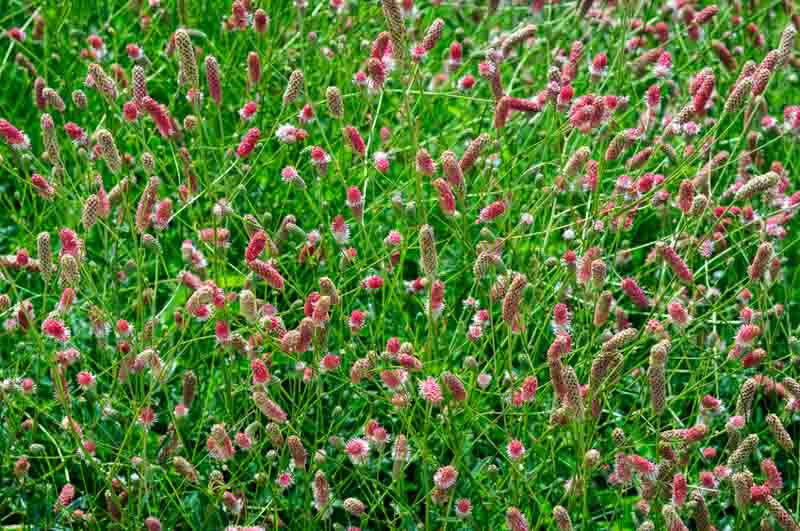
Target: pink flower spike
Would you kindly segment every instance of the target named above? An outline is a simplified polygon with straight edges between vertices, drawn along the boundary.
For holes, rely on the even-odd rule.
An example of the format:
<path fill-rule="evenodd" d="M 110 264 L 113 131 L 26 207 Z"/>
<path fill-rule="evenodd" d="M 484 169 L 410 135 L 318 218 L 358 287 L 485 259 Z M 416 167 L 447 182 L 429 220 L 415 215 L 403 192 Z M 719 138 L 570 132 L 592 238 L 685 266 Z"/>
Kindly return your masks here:
<path fill-rule="evenodd" d="M 237 156 L 243 159 L 248 157 L 251 153 L 259 140 L 261 133 L 258 128 L 251 128 L 243 137 L 236 151 Z"/>
<path fill-rule="evenodd" d="M 526 452 L 525 448 L 521 442 L 517 439 L 513 439 L 508 443 L 506 447 L 506 451 L 508 456 L 511 461 L 519 461 L 524 456 Z"/>
<path fill-rule="evenodd" d="M 58 319 L 52 318 L 48 318 L 43 321 L 41 328 L 42 333 L 62 343 L 66 343 L 70 338 L 70 331 L 66 326 L 64 322 Z"/>
<path fill-rule="evenodd" d="M 442 402 L 443 396 L 441 388 L 436 379 L 432 377 L 428 377 L 427 379 L 423 380 L 419 383 L 419 392 L 423 399 L 435 406 Z"/>
<path fill-rule="evenodd" d="M 254 101 L 249 101 L 239 110 L 239 114 L 243 121 L 251 121 L 256 114 L 258 110 L 258 104 Z"/>
<path fill-rule="evenodd" d="M 369 455 L 369 444 L 365 439 L 359 438 L 354 438 L 347 442 L 345 446 L 345 450 L 352 463 L 358 465 L 362 465 L 367 462 Z"/>

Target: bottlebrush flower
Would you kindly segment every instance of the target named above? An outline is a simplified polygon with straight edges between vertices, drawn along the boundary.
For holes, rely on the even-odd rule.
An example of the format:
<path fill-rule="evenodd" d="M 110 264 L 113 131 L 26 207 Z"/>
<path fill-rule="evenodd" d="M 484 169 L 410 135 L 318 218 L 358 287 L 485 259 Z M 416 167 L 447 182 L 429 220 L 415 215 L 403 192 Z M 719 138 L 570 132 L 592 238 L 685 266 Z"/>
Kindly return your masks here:
<path fill-rule="evenodd" d="M 506 511 L 506 523 L 510 530 L 511 531 L 529 531 L 529 525 L 526 517 L 520 510 L 515 507 L 509 507 Z"/>
<path fill-rule="evenodd" d="M 784 126 L 788 131 L 797 132 L 800 128 L 800 106 L 792 105 L 784 108 Z"/>
<path fill-rule="evenodd" d="M 81 357 L 80 353 L 77 349 L 73 348 L 68 348 L 64 350 L 57 352 L 56 359 L 57 363 L 63 367 L 67 367 L 71 366 L 77 362 Z"/>
<path fill-rule="evenodd" d="M 475 78 L 470 74 L 466 74 L 458 79 L 457 84 L 458 89 L 464 92 L 471 90 L 475 85 Z"/>
<path fill-rule="evenodd" d="M 198 78 L 198 72 L 195 54 L 195 48 L 187 31 L 183 29 L 178 29 L 174 34 L 174 41 L 178 51 L 179 65 L 179 69 L 178 84 L 195 90 L 199 86 Z"/>
<path fill-rule="evenodd" d="M 300 189 L 304 189 L 306 185 L 304 180 L 300 176 L 297 170 L 292 166 L 285 166 L 281 171 L 281 178 L 285 183 L 293 185 Z"/>
<path fill-rule="evenodd" d="M 341 92 L 337 87 L 331 86 L 326 89 L 326 99 L 328 111 L 333 117 L 338 119 L 343 117 L 343 106 Z"/>
<path fill-rule="evenodd" d="M 515 273 L 512 279 L 508 290 L 503 299 L 502 308 L 502 313 L 503 319 L 513 330 L 517 330 L 519 326 L 519 305 L 521 301 L 523 292 L 528 283 L 526 276 L 520 273 Z"/>
<path fill-rule="evenodd" d="M 153 224 L 157 229 L 162 230 L 166 229 L 172 216 L 172 201 L 170 198 L 166 198 L 156 205 L 154 218 L 153 220 Z"/>
<path fill-rule="evenodd" d="M 345 446 L 345 450 L 352 463 L 358 465 L 362 465 L 367 462 L 369 455 L 369 445 L 366 440 L 359 438 L 353 438 L 348 441 Z"/>
<path fill-rule="evenodd" d="M 218 62 L 214 56 L 208 55 L 205 59 L 205 68 L 207 85 L 209 94 L 214 102 L 218 105 L 220 105 L 222 100 L 221 81 L 221 77 Z"/>
<path fill-rule="evenodd" d="M 293 144 L 299 141 L 301 142 L 309 137 L 305 129 L 301 129 L 290 124 L 284 124 L 275 130 L 275 135 L 282 144 Z"/>
<path fill-rule="evenodd" d="M 116 83 L 112 77 L 108 76 L 101 66 L 96 63 L 89 64 L 89 70 L 84 84 L 89 87 L 94 87 L 105 99 L 112 101 L 116 99 L 118 94 Z"/>
<path fill-rule="evenodd" d="M 679 473 L 673 477 L 673 485 L 672 504 L 678 507 L 682 506 L 685 503 L 687 494 L 687 482 L 685 476 Z"/>
<path fill-rule="evenodd" d="M 434 475 L 433 479 L 436 486 L 443 490 L 449 490 L 454 486 L 458 478 L 458 471 L 453 465 L 447 465 L 438 469 Z"/>
<path fill-rule="evenodd" d="M 217 227 L 216 229 L 212 227 L 200 229 L 198 232 L 198 238 L 203 242 L 219 247 L 229 247 L 230 230 L 223 227 Z"/>
<path fill-rule="evenodd" d="M 715 83 L 715 77 L 712 71 L 708 70 L 703 70 L 694 78 L 693 83 L 698 87 L 693 91 L 692 106 L 694 113 L 702 115 L 706 111 L 710 104 L 711 97 L 714 91 Z"/>
<path fill-rule="evenodd" d="M 518 461 L 523 458 L 526 452 L 524 445 L 520 441 L 516 439 L 512 439 L 506 446 L 506 452 L 508 456 L 511 461 Z"/>
<path fill-rule="evenodd" d="M 428 177 L 432 176 L 436 170 L 436 164 L 428 152 L 425 148 L 420 148 L 416 155 L 416 171 Z"/>
<path fill-rule="evenodd" d="M 343 216 L 337 215 L 334 219 L 331 225 L 331 231 L 334 238 L 338 244 L 345 245 L 349 242 L 350 234 L 350 229 Z"/>
<path fill-rule="evenodd" d="M 374 274 L 376 275 L 371 275 L 362 280 L 361 287 L 365 289 L 370 292 L 373 292 L 381 289 L 384 283 L 384 279 L 380 275 Z"/>
<path fill-rule="evenodd" d="M 143 49 L 139 45 L 135 43 L 130 43 L 126 45 L 126 52 L 129 58 L 133 61 L 137 61 L 144 58 L 145 56 Z"/>
<path fill-rule="evenodd" d="M 54 507 L 54 512 L 57 512 L 71 504 L 75 496 L 76 492 L 75 487 L 71 484 L 67 483 L 62 488 L 59 493 L 57 500 Z"/>
<path fill-rule="evenodd" d="M 138 424 L 142 426 L 145 430 L 149 430 L 153 426 L 157 420 L 157 416 L 153 409 L 149 407 L 145 407 L 140 409 L 137 420 Z"/>
<path fill-rule="evenodd" d="M 149 179 L 138 204 L 135 219 L 136 230 L 141 234 L 145 232 L 150 227 L 152 211 L 156 201 L 158 189 L 160 185 L 160 179 L 154 176 Z"/>
<path fill-rule="evenodd" d="M 63 291 L 59 300 L 58 305 L 56 309 L 59 315 L 63 315 L 67 314 L 72 307 L 76 297 L 74 289 L 70 287 L 66 287 Z"/>
<path fill-rule="evenodd" d="M 749 76 L 737 82 L 731 91 L 724 105 L 724 112 L 727 114 L 737 113 L 744 105 L 751 93 L 752 87 L 752 80 Z"/>
<path fill-rule="evenodd" d="M 465 519 L 470 517 L 472 513 L 472 505 L 471 501 L 467 498 L 461 498 L 455 501 L 455 508 L 456 516 L 461 519 Z"/>
<path fill-rule="evenodd" d="M 577 98 L 573 103 L 569 115 L 569 120 L 571 125 L 583 133 L 587 133 L 592 129 L 598 127 L 604 120 L 606 116 L 606 107 L 603 99 L 591 94 Z"/>
<path fill-rule="evenodd" d="M 227 433 L 223 424 L 216 424 L 211 427 L 210 435 L 207 440 L 207 449 L 211 458 L 221 461 L 227 461 L 233 458 L 236 452 L 231 439 Z"/>
<path fill-rule="evenodd" d="M 300 123 L 305 124 L 310 122 L 314 119 L 315 115 L 314 108 L 309 104 L 305 104 L 299 112 L 298 115 L 298 119 Z"/>
<path fill-rule="evenodd" d="M 596 78 L 601 77 L 606 75 L 608 71 L 608 59 L 606 53 L 598 53 L 591 62 L 589 67 L 589 71 L 592 77 Z"/>
<path fill-rule="evenodd" d="M 104 42 L 102 38 L 96 34 L 92 34 L 87 37 L 87 42 L 91 47 L 91 48 L 97 52 L 97 57 L 100 58 L 106 53 L 106 47 Z"/>
<path fill-rule="evenodd" d="M 142 66 L 137 64 L 132 68 L 132 90 L 133 100 L 138 106 L 142 106 L 144 98 L 148 96 L 147 82 L 145 70 Z M 73 98 L 74 100 L 77 94 L 73 93 Z"/>
<path fill-rule="evenodd" d="M 306 466 L 307 453 L 300 438 L 295 435 L 291 435 L 286 440 L 286 444 L 293 461 L 295 468 L 303 469 L 304 470 Z M 277 425 L 273 425 L 277 429 Z M 278 436 L 279 432 L 277 432 Z"/>
<path fill-rule="evenodd" d="M 250 369 L 253 374 L 253 385 L 263 385 L 269 383 L 270 377 L 269 370 L 266 365 L 262 360 L 256 358 L 250 362 Z M 271 409 L 274 411 L 274 408 Z"/>
<path fill-rule="evenodd" d="M 443 171 L 448 183 L 460 193 L 463 195 L 464 191 L 464 176 L 455 153 L 449 150 L 442 152 L 442 171 Z"/>
<path fill-rule="evenodd" d="M 348 324 L 352 335 L 356 335 L 363 327 L 365 323 L 366 317 L 366 313 L 360 310 L 353 310 L 349 319 Z"/>
<path fill-rule="evenodd" d="M 138 106 L 135 101 L 132 100 L 127 102 L 123 106 L 123 114 L 126 121 L 133 123 L 137 120 L 139 112 Z"/>
<path fill-rule="evenodd" d="M 36 77 L 34 81 L 34 101 L 38 109 L 42 111 L 46 110 L 47 102 L 44 96 L 44 90 L 46 87 L 46 83 L 44 79 L 40 77 Z"/>
<path fill-rule="evenodd" d="M 427 29 L 422 40 L 421 45 L 425 53 L 429 52 L 433 49 L 440 38 L 444 27 L 444 21 L 440 18 L 436 18 Z M 451 48 L 451 58 L 452 56 L 452 46 Z"/>
<path fill-rule="evenodd" d="M 609 478 L 610 484 L 621 485 L 627 485 L 633 480 L 633 471 L 628 458 L 624 453 L 620 452 L 615 455 L 614 471 Z"/>
<path fill-rule="evenodd" d="M 30 463 L 26 457 L 21 457 L 16 460 L 14 465 L 13 472 L 14 476 L 19 479 L 23 479 L 27 475 L 30 468 Z"/>
<path fill-rule="evenodd" d="M 28 137 L 5 119 L 0 119 L 0 134 L 9 146 L 16 150 L 26 150 L 30 148 L 30 143 Z"/>
<path fill-rule="evenodd" d="M 94 387 L 96 380 L 94 375 L 87 371 L 80 371 L 76 376 L 76 381 L 79 387 L 83 390 L 88 390 Z"/>
<path fill-rule="evenodd" d="M 30 257 L 26 249 L 19 249 L 15 255 L 16 265 L 20 267 L 24 267 L 29 264 Z"/>
<path fill-rule="evenodd" d="M 322 176 L 327 174 L 328 165 L 331 161 L 331 157 L 324 151 L 324 149 L 318 146 L 313 146 L 310 151 L 311 158 L 311 162 L 317 169 Z"/>
<path fill-rule="evenodd" d="M 176 472 L 192 483 L 196 483 L 199 478 L 197 473 L 194 467 L 184 458 L 179 456 L 175 456 L 172 462 Z"/>
<path fill-rule="evenodd" d="M 31 177 L 31 181 L 37 194 L 45 200 L 52 200 L 56 194 L 56 188 L 46 179 L 40 175 L 34 173 Z"/>
<path fill-rule="evenodd" d="M 403 16 L 397 1 L 395 0 L 382 0 L 382 11 L 389 30 L 389 35 L 393 49 L 399 51 L 403 49 L 404 45 L 406 30 L 404 26 Z"/>
<path fill-rule="evenodd" d="M 239 110 L 239 114 L 243 121 L 251 121 L 254 117 L 258 110 L 258 104 L 254 101 L 249 101 Z M 277 134 L 278 138 L 282 139 L 288 135 L 285 133 L 283 134 Z M 287 127 L 286 125 L 281 127 Z"/>
<path fill-rule="evenodd" d="M 739 329 L 736 336 L 736 345 L 744 347 L 750 346 L 757 337 L 761 334 L 761 330 L 759 326 L 751 324 L 744 324 Z"/>
<path fill-rule="evenodd" d="M 475 224 L 489 223 L 501 216 L 507 210 L 507 203 L 503 200 L 498 200 L 481 209 L 479 216 L 476 220 Z"/>
<path fill-rule="evenodd" d="M 262 413 L 273 422 L 280 424 L 286 423 L 288 419 L 288 416 L 284 410 L 277 404 L 269 398 L 267 394 L 262 391 L 254 391 L 252 394 L 253 401 Z"/>
<path fill-rule="evenodd" d="M 770 459 L 763 459 L 760 465 L 762 472 L 768 477 L 766 482 L 769 488 L 773 493 L 781 490 L 783 486 L 783 481 L 780 472 L 774 462 Z"/>
<path fill-rule="evenodd" d="M 321 358 L 320 363 L 320 370 L 323 372 L 335 371 L 340 367 L 341 361 L 340 356 L 329 353 Z"/>
<path fill-rule="evenodd" d="M 51 338 L 62 343 L 66 343 L 70 338 L 70 331 L 62 320 L 54 318 L 47 318 L 42 322 L 41 329 L 42 333 Z"/>
<path fill-rule="evenodd" d="M 258 259 L 266 247 L 268 236 L 263 230 L 260 229 L 255 231 L 251 237 L 245 252 L 245 261 L 248 262 Z"/>
<path fill-rule="evenodd" d="M 249 156 L 255 147 L 259 140 L 261 133 L 258 128 L 251 128 L 243 137 L 236 151 L 237 156 L 243 159 Z"/>
<path fill-rule="evenodd" d="M 290 470 L 286 470 L 277 474 L 275 482 L 279 489 L 285 490 L 291 487 L 294 483 L 294 476 Z"/>
<path fill-rule="evenodd" d="M 797 32 L 797 30 L 794 24 L 788 24 L 785 28 L 780 37 L 778 49 L 778 61 L 776 66 L 781 67 L 787 63 L 793 49 Z"/>
<path fill-rule="evenodd" d="M 148 114 L 155 124 L 161 136 L 167 138 L 175 134 L 175 131 L 172 119 L 166 107 L 158 103 L 152 98 L 148 96 L 142 97 L 142 107 Z"/>
<path fill-rule="evenodd" d="M 673 247 L 665 244 L 659 243 L 656 248 L 659 253 L 670 267 L 678 278 L 687 283 L 693 283 L 693 274 L 681 257 L 676 253 Z"/>
<path fill-rule="evenodd" d="M 119 173 L 122 166 L 122 160 L 115 144 L 114 139 L 110 132 L 102 128 L 97 134 L 98 141 L 101 151 L 102 156 L 111 172 L 115 174 Z"/>
<path fill-rule="evenodd" d="M 656 64 L 654 68 L 654 72 L 657 77 L 663 78 L 669 76 L 671 72 L 672 66 L 672 58 L 669 52 L 664 51 L 659 57 Z"/>
<path fill-rule="evenodd" d="M 579 173 L 591 155 L 591 151 L 588 147 L 584 146 L 575 151 L 568 160 L 563 171 L 567 176 L 573 176 Z"/>
<path fill-rule="evenodd" d="M 544 102 L 537 98 L 532 100 L 512 97 L 508 96 L 503 96 L 497 103 L 495 111 L 495 116 L 494 121 L 496 129 L 501 130 L 505 125 L 512 111 L 531 113 L 536 113 L 541 112 Z"/>
<path fill-rule="evenodd" d="M 343 131 L 345 139 L 351 150 L 362 158 L 366 156 L 366 144 L 358 131 L 353 125 L 346 125 Z"/>
<path fill-rule="evenodd" d="M 376 170 L 385 175 L 389 170 L 390 164 L 389 154 L 383 151 L 376 151 L 373 155 L 373 163 Z"/>
<path fill-rule="evenodd" d="M 73 141 L 73 144 L 77 146 L 84 146 L 88 145 L 88 137 L 83 128 L 72 122 L 67 122 L 64 126 L 64 130 L 70 137 Z"/>
<path fill-rule="evenodd" d="M 59 112 L 63 113 L 65 109 L 65 105 L 62 99 L 58 93 L 53 89 L 49 87 L 45 87 L 42 91 L 42 96 L 49 107 Z"/>
<path fill-rule="evenodd" d="M 759 438 L 756 434 L 750 434 L 740 443 L 729 457 L 727 462 L 727 466 L 734 470 L 745 465 L 751 455 L 757 447 Z"/>
<path fill-rule="evenodd" d="M 557 335 L 569 331 L 571 317 L 567 305 L 563 303 L 559 303 L 555 305 L 553 311 L 552 328 Z"/>
<path fill-rule="evenodd" d="M 312 483 L 313 505 L 317 511 L 323 513 L 321 518 L 327 518 L 330 511 L 329 502 L 330 504 L 330 489 L 328 481 L 323 471 L 321 470 L 317 470 Z"/>
<path fill-rule="evenodd" d="M 691 317 L 683 305 L 678 300 L 674 300 L 668 304 L 668 313 L 671 321 L 678 327 L 683 328 L 687 326 L 691 320 Z"/>
<path fill-rule="evenodd" d="M 354 516 L 358 517 L 364 514 L 366 508 L 363 502 L 355 498 L 350 498 L 344 499 L 343 504 L 343 508 L 349 513 Z"/>
<path fill-rule="evenodd" d="M 247 265 L 250 269 L 268 283 L 273 288 L 277 290 L 283 290 L 284 286 L 284 280 L 271 261 L 265 262 L 259 259 L 248 261 Z"/>
<path fill-rule="evenodd" d="M 638 474 L 644 478 L 649 479 L 655 479 L 657 471 L 656 465 L 647 459 L 639 455 L 629 455 L 627 458 L 629 463 Z"/>
<path fill-rule="evenodd" d="M 418 385 L 419 392 L 423 399 L 435 406 L 441 403 L 443 399 L 443 396 L 441 388 L 435 378 L 429 377 L 420 381 Z"/>
<path fill-rule="evenodd" d="M 781 420 L 776 414 L 768 414 L 766 420 L 769 430 L 780 446 L 784 449 L 788 451 L 792 450 L 794 446 L 791 436 L 786 429 L 785 429 Z"/>
<path fill-rule="evenodd" d="M 444 296 L 444 283 L 437 279 L 431 285 L 430 299 L 426 304 L 426 314 L 429 312 L 433 319 L 437 319 L 442 313 L 445 307 Z"/>
<path fill-rule="evenodd" d="M 470 142 L 470 143 L 459 161 L 459 165 L 463 173 L 469 171 L 474 165 L 484 148 L 489 144 L 490 138 L 488 134 L 483 133 Z"/>
<path fill-rule="evenodd" d="M 13 27 L 6 30 L 6 36 L 9 38 L 18 42 L 24 42 L 26 39 L 26 32 L 21 29 L 17 27 Z"/>
<path fill-rule="evenodd" d="M 443 213 L 447 216 L 451 216 L 455 215 L 455 211 L 456 205 L 455 200 L 455 196 L 448 182 L 443 179 L 439 178 L 432 182 L 438 193 L 439 205 Z"/>
<path fill-rule="evenodd" d="M 638 306 L 642 309 L 648 309 L 650 306 L 650 302 L 642 289 L 641 289 L 633 278 L 628 277 L 622 280 L 621 286 L 626 295 Z"/>
<path fill-rule="evenodd" d="M 463 54 L 463 48 L 461 43 L 457 41 L 453 41 L 449 48 L 449 56 L 448 60 L 446 64 L 447 69 L 451 72 L 457 70 L 461 63 Z"/>
<path fill-rule="evenodd" d="M 290 75 L 286 89 L 283 96 L 283 104 L 288 105 L 297 99 L 304 87 L 304 76 L 302 71 L 296 68 Z"/>
<path fill-rule="evenodd" d="M 363 214 L 364 200 L 360 190 L 357 187 L 353 186 L 347 189 L 346 196 L 346 204 L 351 210 L 353 217 L 359 222 L 363 221 Z"/>
<path fill-rule="evenodd" d="M 407 381 L 408 373 L 405 369 L 396 369 L 388 370 L 389 369 L 381 371 L 380 376 L 383 383 L 390 389 L 396 390 L 403 386 L 403 384 Z"/>
<path fill-rule="evenodd" d="M 737 190 L 734 198 L 737 200 L 747 199 L 764 193 L 779 184 L 780 177 L 775 171 L 770 171 L 765 174 L 753 177 Z"/>
<path fill-rule="evenodd" d="M 367 63 L 367 72 L 365 82 L 364 82 L 371 93 L 375 93 L 381 90 L 385 84 L 387 72 L 386 63 L 380 59 L 374 58 L 370 58 Z"/>
<path fill-rule="evenodd" d="M 463 383 L 455 374 L 448 372 L 443 372 L 441 375 L 442 382 L 448 390 L 456 402 L 464 402 L 467 398 L 467 392 Z"/>

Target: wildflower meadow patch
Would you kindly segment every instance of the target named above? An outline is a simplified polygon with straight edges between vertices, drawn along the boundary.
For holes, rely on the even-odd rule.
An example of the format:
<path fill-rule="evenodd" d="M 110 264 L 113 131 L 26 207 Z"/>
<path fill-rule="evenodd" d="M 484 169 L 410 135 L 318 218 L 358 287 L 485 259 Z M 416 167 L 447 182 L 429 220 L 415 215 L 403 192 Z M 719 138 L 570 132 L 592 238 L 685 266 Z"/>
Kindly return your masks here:
<path fill-rule="evenodd" d="M 96 529 L 577 530 L 800 529 L 800 303 L 798 212 L 800 208 L 800 57 L 796 50 L 800 10 L 792 0 L 668 1 L 590 0 L 136 0 L 97 2 L 5 0 L 0 19 L 0 522 L 4 529 Z"/>

